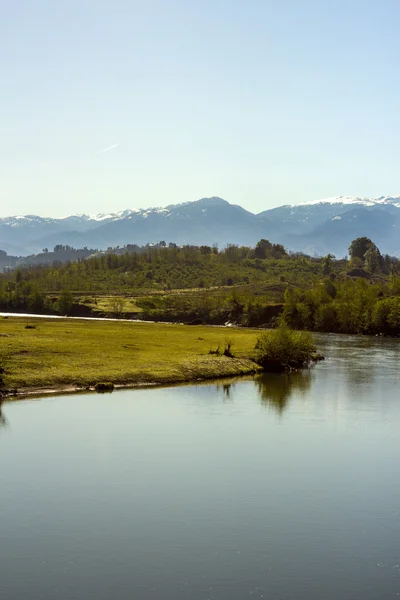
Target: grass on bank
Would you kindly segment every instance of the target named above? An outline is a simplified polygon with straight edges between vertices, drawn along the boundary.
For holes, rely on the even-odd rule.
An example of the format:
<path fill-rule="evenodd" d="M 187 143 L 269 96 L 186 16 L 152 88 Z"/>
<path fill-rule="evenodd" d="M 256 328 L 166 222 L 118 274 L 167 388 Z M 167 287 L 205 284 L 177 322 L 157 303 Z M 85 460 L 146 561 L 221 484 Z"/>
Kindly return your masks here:
<path fill-rule="evenodd" d="M 231 341 L 234 358 L 210 354 L 210 350 L 224 346 L 227 329 L 208 327 L 142 323 L 55 319 L 13 318 L 0 318 L 0 364 L 5 368 L 4 379 L 7 389 L 58 387 L 65 386 L 93 386 L 99 382 L 109 381 L 115 384 L 169 383 L 224 376 L 232 376 L 254 372 L 258 367 L 251 359 L 259 332 L 248 329 L 230 329 L 228 333 Z M 26 328 L 26 324 L 35 325 L 34 329 Z"/>

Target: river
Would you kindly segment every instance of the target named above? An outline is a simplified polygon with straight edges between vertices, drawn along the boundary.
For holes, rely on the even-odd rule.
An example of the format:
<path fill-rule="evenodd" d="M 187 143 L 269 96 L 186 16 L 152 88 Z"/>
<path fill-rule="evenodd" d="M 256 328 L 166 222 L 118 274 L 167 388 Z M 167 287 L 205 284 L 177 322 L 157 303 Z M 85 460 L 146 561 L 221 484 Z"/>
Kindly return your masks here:
<path fill-rule="evenodd" d="M 177 600 L 251 600 L 261 598 L 277 600 L 383 600 L 400 597 L 400 482 L 397 469 L 400 452 L 400 340 L 329 335 L 318 337 L 318 345 L 328 359 L 308 372 L 178 387 L 121 391 L 103 395 L 92 394 L 3 403 L 0 418 L 0 596 L 7 600 Z"/>

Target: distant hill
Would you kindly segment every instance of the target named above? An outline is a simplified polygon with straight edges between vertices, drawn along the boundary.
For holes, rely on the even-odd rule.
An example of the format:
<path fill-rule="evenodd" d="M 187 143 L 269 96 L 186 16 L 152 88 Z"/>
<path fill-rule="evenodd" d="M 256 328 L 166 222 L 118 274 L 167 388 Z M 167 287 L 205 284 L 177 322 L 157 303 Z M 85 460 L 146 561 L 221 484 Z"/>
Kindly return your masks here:
<path fill-rule="evenodd" d="M 18 257 L 10 255 L 8 255 L 6 251 L 2 250 L 0 250 L 0 272 L 3 272 L 13 268 L 17 265 Z"/>
<path fill-rule="evenodd" d="M 264 238 L 276 243 L 280 243 L 290 250 L 322 255 L 329 253 L 344 257 L 352 240 L 363 235 L 370 237 L 384 253 L 400 256 L 399 230 L 400 226 L 400 196 L 386 197 L 377 198 L 339 197 L 310 202 L 298 205 L 287 205 L 264 211 L 256 215 L 223 199 L 215 197 L 159 208 L 135 209 L 93 216 L 75 215 L 60 219 L 47 218 L 34 215 L 14 216 L 0 219 L 0 249 L 15 256 L 26 256 L 52 250 L 57 245 L 85 248 L 105 249 L 130 244 L 145 245 L 163 240 L 179 244 L 212 245 L 216 244 L 221 247 L 231 244 L 254 246 L 257 241 Z"/>
<path fill-rule="evenodd" d="M 371 237 L 383 253 L 400 256 L 400 242 L 399 238 L 400 224 L 400 196 L 389 197 L 383 196 L 378 198 L 346 197 L 338 197 L 304 203 L 299 205 L 287 205 L 262 212 L 257 217 L 262 220 L 267 219 L 268 223 L 274 223 L 280 242 L 290 249 L 295 249 L 310 254 L 324 255 L 328 253 L 334 253 L 339 257 L 347 254 L 349 245 L 353 239 L 362 236 Z"/>

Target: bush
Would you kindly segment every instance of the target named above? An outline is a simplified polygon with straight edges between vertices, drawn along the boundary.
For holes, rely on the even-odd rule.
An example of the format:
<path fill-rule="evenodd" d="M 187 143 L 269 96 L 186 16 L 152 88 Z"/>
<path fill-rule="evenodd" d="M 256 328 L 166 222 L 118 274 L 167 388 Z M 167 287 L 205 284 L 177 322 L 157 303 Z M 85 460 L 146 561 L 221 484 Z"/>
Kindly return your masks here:
<path fill-rule="evenodd" d="M 225 345 L 223 353 L 225 357 L 234 358 L 233 351 L 232 353 L 232 349 L 234 342 L 235 341 L 231 338 L 226 337 L 225 340 Z"/>
<path fill-rule="evenodd" d="M 96 392 L 101 393 L 112 392 L 114 388 L 114 384 L 111 382 L 98 382 L 97 384 L 96 382 L 95 388 Z"/>
<path fill-rule="evenodd" d="M 217 348 L 215 350 L 211 348 L 210 347 L 209 354 L 211 355 L 215 355 L 219 356 L 221 355 L 220 344 L 218 344 Z"/>
<path fill-rule="evenodd" d="M 280 372 L 307 367 L 314 360 L 316 349 L 311 333 L 306 331 L 296 331 L 289 328 L 286 324 L 282 323 L 275 329 L 261 334 L 256 343 L 256 362 L 260 365 L 267 371 Z"/>
<path fill-rule="evenodd" d="M 113 297 L 110 302 L 110 308 L 112 313 L 117 316 L 121 316 L 123 313 L 125 302 L 123 298 L 119 297 Z"/>

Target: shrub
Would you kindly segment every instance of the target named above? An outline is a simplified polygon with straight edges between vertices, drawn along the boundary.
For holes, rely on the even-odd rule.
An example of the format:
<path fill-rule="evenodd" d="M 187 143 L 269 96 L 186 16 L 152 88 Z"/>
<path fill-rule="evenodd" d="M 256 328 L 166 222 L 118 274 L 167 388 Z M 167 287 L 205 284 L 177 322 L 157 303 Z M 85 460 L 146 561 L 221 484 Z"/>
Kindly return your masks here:
<path fill-rule="evenodd" d="M 97 382 L 95 386 L 95 390 L 99 393 L 112 392 L 114 388 L 114 384 L 111 382 Z"/>
<path fill-rule="evenodd" d="M 223 353 L 225 357 L 233 358 L 234 356 L 232 352 L 232 348 L 234 343 L 234 340 L 231 338 L 226 337 L 225 340 L 225 345 Z"/>
<path fill-rule="evenodd" d="M 290 329 L 286 324 L 282 323 L 275 329 L 261 334 L 256 343 L 256 362 L 264 368 L 264 370 L 278 372 L 307 367 L 313 360 L 315 355 L 316 349 L 311 333 L 306 331 L 297 331 Z"/>
<path fill-rule="evenodd" d="M 217 348 L 215 350 L 211 348 L 210 347 L 209 354 L 214 355 L 215 355 L 219 356 L 221 353 L 220 348 L 220 344 L 218 344 Z"/>
<path fill-rule="evenodd" d="M 125 303 L 123 298 L 119 297 L 113 297 L 110 302 L 110 308 L 112 313 L 117 316 L 121 316 L 123 313 Z"/>

